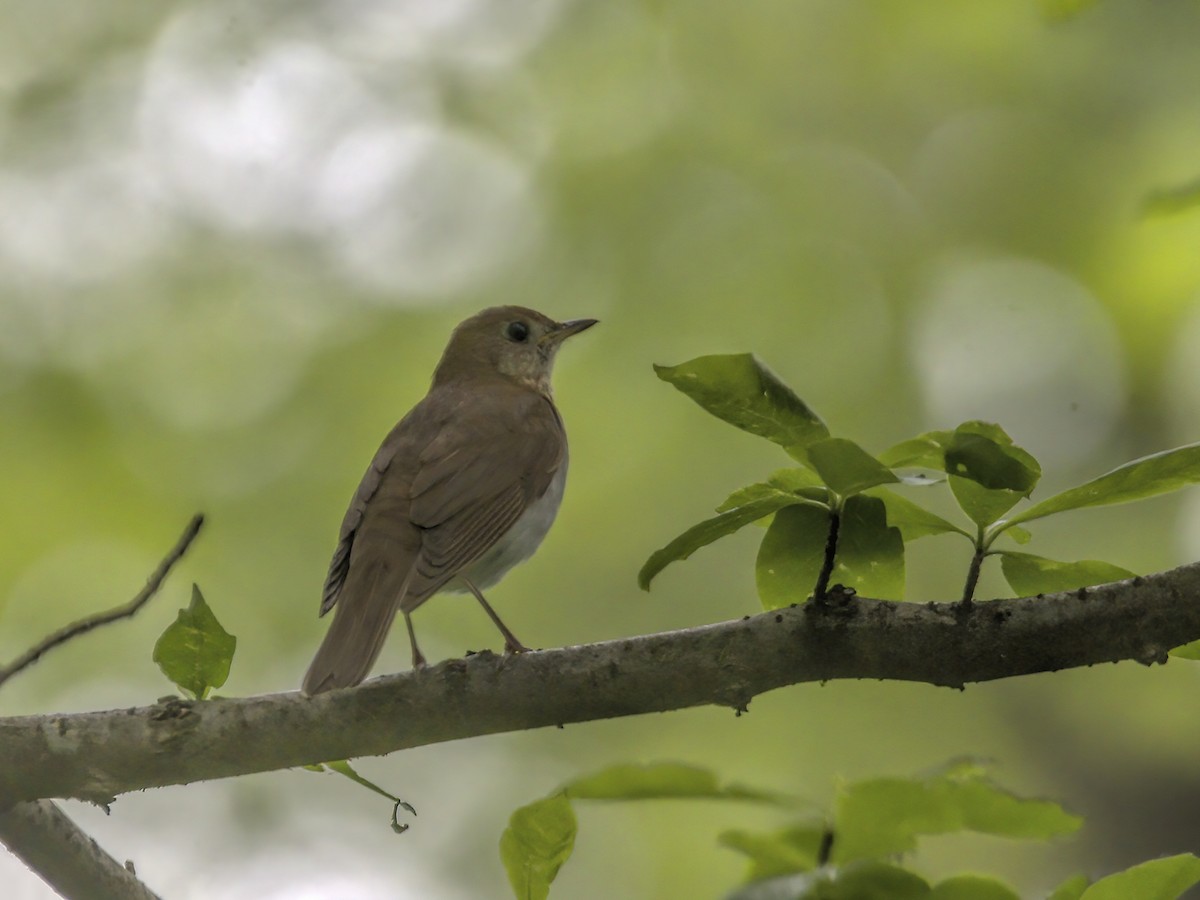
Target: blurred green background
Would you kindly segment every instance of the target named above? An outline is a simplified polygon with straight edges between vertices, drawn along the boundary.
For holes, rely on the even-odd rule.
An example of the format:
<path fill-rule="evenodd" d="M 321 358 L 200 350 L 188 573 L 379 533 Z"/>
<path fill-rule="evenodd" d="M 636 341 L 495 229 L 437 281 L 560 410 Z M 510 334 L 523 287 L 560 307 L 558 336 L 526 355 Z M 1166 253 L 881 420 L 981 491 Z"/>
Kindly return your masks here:
<path fill-rule="evenodd" d="M 316 619 L 321 585 L 345 505 L 380 438 L 422 393 L 451 327 L 481 307 L 508 302 L 603 322 L 562 353 L 555 383 L 573 448 L 564 510 L 540 553 L 489 594 L 506 621 L 531 646 L 562 646 L 753 614 L 755 528 L 669 569 L 645 595 L 633 580 L 643 559 L 737 488 L 788 462 L 775 447 L 716 422 L 654 377 L 650 366 L 714 352 L 756 351 L 841 433 L 877 450 L 914 433 L 976 417 L 1000 421 L 1047 469 L 1037 499 L 1138 455 L 1200 438 L 1200 208 L 1147 215 L 1145 198 L 1200 176 L 1200 5 L 1109 0 L 1057 23 L 1033 0 L 956 2 L 520 0 L 125 3 L 103 0 L 54 8 L 13 0 L 0 5 L 0 655 L 7 659 L 62 622 L 131 597 L 195 510 L 209 514 L 208 528 L 166 590 L 135 620 L 76 640 L 0 691 L 2 715 L 140 705 L 171 691 L 149 655 L 195 580 L 240 646 L 226 695 L 295 689 L 325 625 Z M 1200 844 L 1199 668 L 1126 664 L 947 691 L 914 684 L 842 683 L 796 687 L 755 699 L 747 716 L 717 708 L 480 739 L 363 761 L 361 771 L 413 802 L 420 814 L 409 834 L 393 836 L 380 800 L 334 776 L 289 772 L 121 797 L 110 815 L 72 803 L 67 810 L 159 892 L 174 898 L 504 898 L 508 891 L 495 846 L 510 811 L 568 777 L 614 761 L 677 759 L 826 803 L 839 778 L 912 773 L 964 753 L 993 758 L 1014 789 L 1059 798 L 1089 822 L 1079 838 L 1039 848 L 986 839 L 930 841 L 918 864 L 932 877 L 976 869 L 1003 875 L 1032 897 L 1080 869 L 1094 875 Z M 587 807 L 575 856 L 559 876 L 556 897 L 717 897 L 743 873 L 742 861 L 714 843 L 723 827 L 780 825 L 775 813 L 706 804 Z M 1062 559 L 1101 558 L 1146 573 L 1200 558 L 1200 493 L 1038 523 L 1031 551 Z M 414 617 L 431 660 L 499 644 L 473 600 L 439 597 Z M 968 547 L 944 536 L 912 545 L 907 590 L 913 599 L 952 599 L 962 587 Z M 0 871 L 6 897 L 47 897 L 38 879 L 4 855 Z M 403 633 L 392 639 L 377 672 L 407 667 Z M 1004 592 L 993 571 L 979 595 Z"/>

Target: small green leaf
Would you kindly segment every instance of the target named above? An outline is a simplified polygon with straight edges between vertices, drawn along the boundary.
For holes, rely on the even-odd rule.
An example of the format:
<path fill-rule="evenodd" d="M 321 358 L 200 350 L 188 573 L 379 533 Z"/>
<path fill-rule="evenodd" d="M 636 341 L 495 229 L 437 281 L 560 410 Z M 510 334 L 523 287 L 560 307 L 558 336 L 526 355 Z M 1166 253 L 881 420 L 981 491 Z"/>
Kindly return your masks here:
<path fill-rule="evenodd" d="M 830 523 L 830 510 L 807 505 L 792 505 L 779 510 L 764 537 L 757 556 L 755 570 L 757 591 L 764 608 L 772 609 L 802 602 L 811 594 L 823 564 Z"/>
<path fill-rule="evenodd" d="M 1006 527 L 1074 509 L 1125 503 L 1173 491 L 1200 481 L 1200 444 L 1192 444 L 1158 453 L 1129 462 L 1091 481 L 1053 496 L 1019 512 L 1006 522 Z"/>
<path fill-rule="evenodd" d="M 1013 539 L 1017 544 L 1022 545 L 1029 543 L 1032 538 L 1031 532 L 1026 529 L 1019 526 L 1014 526 L 1004 525 L 1003 532 Z"/>
<path fill-rule="evenodd" d="M 590 775 L 574 779 L 562 788 L 572 799 L 607 800 L 680 799 L 729 799 L 787 806 L 795 805 L 795 799 L 774 792 L 757 790 L 734 784 L 722 785 L 711 770 L 680 763 L 657 763 L 648 765 L 630 764 L 617 764 Z"/>
<path fill-rule="evenodd" d="M 806 458 L 827 486 L 839 495 L 846 496 L 856 494 L 871 487 L 887 483 L 895 483 L 900 480 L 892 471 L 855 442 L 842 438 L 828 438 L 810 444 L 806 450 Z"/>
<path fill-rule="evenodd" d="M 1023 552 L 1003 550 L 995 552 L 1001 556 L 1001 566 L 1005 578 L 1019 597 L 1056 593 L 1113 582 L 1135 577 L 1135 573 L 1121 567 L 1103 561 L 1089 560 L 1062 562 Z"/>
<path fill-rule="evenodd" d="M 345 760 L 340 760 L 319 764 L 304 766 L 306 770 L 317 772 L 329 771 L 341 775 L 362 786 L 388 799 L 393 802 L 393 807 L 391 821 L 392 830 L 398 834 L 408 830 L 409 824 L 401 825 L 398 821 L 398 812 L 401 807 L 411 814 L 416 816 L 416 810 L 411 804 L 394 795 L 362 776 Z"/>
<path fill-rule="evenodd" d="M 883 857 L 915 850 L 918 836 L 970 831 L 1016 838 L 1043 839 L 1072 832 L 1080 828 L 1081 818 L 1066 813 L 1056 802 L 1019 798 L 993 784 L 978 766 L 957 766 L 923 778 L 875 778 L 846 785 L 837 799 L 835 820 L 838 837 L 833 846 L 833 858 L 839 862 Z"/>
<path fill-rule="evenodd" d="M 1169 651 L 1169 655 L 1177 658 L 1191 660 L 1200 660 L 1200 639 L 1178 647 Z"/>
<path fill-rule="evenodd" d="M 227 679 L 236 646 L 236 638 L 224 630 L 207 604 L 198 586 L 193 584 L 192 598 L 187 609 L 179 611 L 176 621 L 166 628 L 155 644 L 152 658 L 171 681 L 196 699 L 204 699 L 212 689 L 221 687 Z"/>
<path fill-rule="evenodd" d="M 1041 476 L 1041 467 L 1033 456 L 1013 443 L 1011 439 L 997 424 L 976 421 L 960 424 L 944 448 L 945 472 L 970 479 L 989 489 L 1013 491 L 1027 497 L 1034 489 Z"/>
<path fill-rule="evenodd" d="M 1079 900 L 1091 882 L 1086 875 L 1078 874 L 1067 879 L 1056 887 L 1046 900 Z"/>
<path fill-rule="evenodd" d="M 959 875 L 947 879 L 935 885 L 929 895 L 929 900 L 1021 900 L 1019 894 L 1006 884 L 994 878 L 974 875 Z"/>
<path fill-rule="evenodd" d="M 651 555 L 640 571 L 638 577 L 638 582 L 642 589 L 649 590 L 651 582 L 666 566 L 673 562 L 686 559 L 697 550 L 791 504 L 796 504 L 809 502 L 793 495 L 777 492 L 718 515 L 697 524 Z"/>
<path fill-rule="evenodd" d="M 893 469 L 903 467 L 918 467 L 945 471 L 944 449 L 952 438 L 954 432 L 944 431 L 933 431 L 901 442 L 879 455 L 879 460 L 885 465 Z"/>
<path fill-rule="evenodd" d="M 757 358 L 751 354 L 702 356 L 676 366 L 654 366 L 658 377 L 674 386 L 711 414 L 737 427 L 775 442 L 794 455 L 810 443 L 829 436 L 828 429 L 817 414 Z"/>
<path fill-rule="evenodd" d="M 877 497 L 885 504 L 888 525 L 898 528 L 905 542 L 928 536 L 946 533 L 958 533 L 971 539 L 970 534 L 958 526 L 914 502 L 883 487 L 879 487 L 868 492 L 868 496 Z"/>
<path fill-rule="evenodd" d="M 930 895 L 929 885 L 917 875 L 896 865 L 874 861 L 867 861 L 840 868 L 825 868 L 815 871 L 767 879 L 748 884 L 728 896 L 727 900 L 837 900 L 927 900 Z"/>
<path fill-rule="evenodd" d="M 948 479 L 952 492 L 960 507 L 978 526 L 985 527 L 995 522 L 1021 499 L 1022 495 L 1015 491 L 1000 489 L 987 489 L 972 479 L 951 475 Z"/>
<path fill-rule="evenodd" d="M 755 501 L 785 494 L 794 496 L 804 500 L 827 505 L 829 493 L 816 473 L 806 468 L 790 468 L 776 471 L 764 482 L 755 483 L 734 491 L 716 510 L 719 514 Z"/>
<path fill-rule="evenodd" d="M 751 867 L 746 880 L 754 881 L 808 871 L 818 866 L 821 847 L 825 840 L 826 829 L 819 825 L 800 824 L 774 832 L 765 833 L 734 829 L 723 832 L 718 839 L 720 844 L 741 853 L 750 859 Z"/>
<path fill-rule="evenodd" d="M 888 525 L 884 500 L 863 495 L 855 495 L 847 498 L 843 509 L 834 568 L 830 582 L 852 588 L 860 595 L 880 599 L 903 599 L 905 585 L 904 542 L 900 529 Z"/>
<path fill-rule="evenodd" d="M 1128 900 L 1133 897 L 1139 900 L 1175 900 L 1192 886 L 1200 882 L 1200 859 L 1189 853 L 1146 862 L 1098 880 L 1083 892 L 1080 900 Z"/>
<path fill-rule="evenodd" d="M 570 803 L 565 794 L 560 792 L 517 809 L 512 815 L 500 841 L 500 854 L 515 896 L 520 900 L 546 900 L 550 887 L 561 867 L 571 855 L 577 831 L 577 822 Z"/>

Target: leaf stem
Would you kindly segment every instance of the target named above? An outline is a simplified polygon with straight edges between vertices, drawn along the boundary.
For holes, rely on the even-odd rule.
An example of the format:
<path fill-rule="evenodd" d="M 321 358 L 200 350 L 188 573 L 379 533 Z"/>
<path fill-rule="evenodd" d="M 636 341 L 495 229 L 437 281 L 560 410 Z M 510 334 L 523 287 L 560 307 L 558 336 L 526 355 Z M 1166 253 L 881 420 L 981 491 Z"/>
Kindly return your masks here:
<path fill-rule="evenodd" d="M 840 527 L 840 506 L 831 506 L 830 511 L 830 522 L 823 563 L 813 593 L 814 601 L 823 602 L 826 598 L 827 592 L 835 561 Z"/>
<path fill-rule="evenodd" d="M 969 606 L 972 602 L 980 575 L 982 563 L 988 552 L 978 544 L 970 564 L 961 602 L 962 606 Z"/>

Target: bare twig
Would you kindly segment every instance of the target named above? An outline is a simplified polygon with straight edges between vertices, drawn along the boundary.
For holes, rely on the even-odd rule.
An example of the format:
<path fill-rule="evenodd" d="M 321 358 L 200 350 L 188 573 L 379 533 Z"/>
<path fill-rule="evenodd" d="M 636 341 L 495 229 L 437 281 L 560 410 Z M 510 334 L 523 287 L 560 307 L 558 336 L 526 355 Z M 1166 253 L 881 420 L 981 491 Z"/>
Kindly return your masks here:
<path fill-rule="evenodd" d="M 33 871 L 63 897 L 72 900 L 159 900 L 138 878 L 131 868 L 121 864 L 101 848 L 51 801 L 42 800 L 17 804 L 0 813 L 0 840 Z"/>
<path fill-rule="evenodd" d="M 199 532 L 204 520 L 203 515 L 197 514 L 189 523 L 176 544 L 149 577 L 144 588 L 129 602 L 111 609 L 76 621 L 52 633 L 8 665 L 0 668 L 0 685 L 21 671 L 37 662 L 43 654 L 75 637 L 102 625 L 133 616 L 156 593 L 172 567 L 181 559 Z"/>

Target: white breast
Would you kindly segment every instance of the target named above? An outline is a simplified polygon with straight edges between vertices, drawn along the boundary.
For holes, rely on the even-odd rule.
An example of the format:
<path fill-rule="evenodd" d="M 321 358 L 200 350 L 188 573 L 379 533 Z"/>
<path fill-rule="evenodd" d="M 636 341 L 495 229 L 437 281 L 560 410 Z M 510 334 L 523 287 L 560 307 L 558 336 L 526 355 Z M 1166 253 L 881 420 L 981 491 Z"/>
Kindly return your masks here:
<path fill-rule="evenodd" d="M 496 584 L 511 568 L 527 559 L 537 550 L 552 524 L 555 518 L 563 497 L 567 467 L 565 458 L 542 497 L 529 506 L 512 527 L 481 557 L 464 570 L 464 574 L 481 590 Z M 466 587 L 453 581 L 446 589 L 454 591 L 463 591 Z"/>

